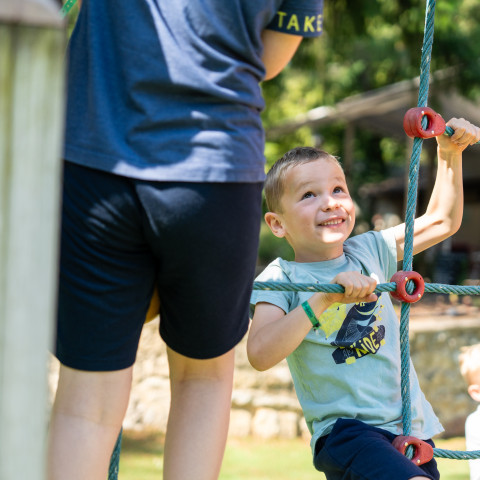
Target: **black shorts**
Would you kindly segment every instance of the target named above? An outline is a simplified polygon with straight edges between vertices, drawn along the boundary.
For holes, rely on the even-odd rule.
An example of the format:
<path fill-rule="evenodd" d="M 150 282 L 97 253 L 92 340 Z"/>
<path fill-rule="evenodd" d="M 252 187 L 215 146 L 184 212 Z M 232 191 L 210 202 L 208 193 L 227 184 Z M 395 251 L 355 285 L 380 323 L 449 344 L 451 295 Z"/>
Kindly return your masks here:
<path fill-rule="evenodd" d="M 440 476 L 435 459 L 422 465 L 418 466 L 393 447 L 392 443 L 396 436 L 388 431 L 368 425 L 360 421 L 352 419 L 338 419 L 331 433 L 317 440 L 314 459 L 314 464 L 317 470 L 324 472 L 327 480 L 407 480 L 415 476 L 425 476 L 434 480 L 438 480 Z M 431 440 L 426 440 L 430 445 L 435 446 Z"/>
<path fill-rule="evenodd" d="M 140 335 L 154 287 L 158 288 L 160 299 L 160 334 L 168 346 L 178 353 L 192 358 L 205 359 L 221 355 L 232 349 L 245 335 L 248 325 L 248 308 L 255 272 L 261 215 L 261 183 L 194 183 L 142 181 L 111 174 L 65 162 L 63 198 L 61 250 L 56 356 L 63 364 L 72 368 L 91 371 L 110 371 L 126 368 L 134 363 Z"/>

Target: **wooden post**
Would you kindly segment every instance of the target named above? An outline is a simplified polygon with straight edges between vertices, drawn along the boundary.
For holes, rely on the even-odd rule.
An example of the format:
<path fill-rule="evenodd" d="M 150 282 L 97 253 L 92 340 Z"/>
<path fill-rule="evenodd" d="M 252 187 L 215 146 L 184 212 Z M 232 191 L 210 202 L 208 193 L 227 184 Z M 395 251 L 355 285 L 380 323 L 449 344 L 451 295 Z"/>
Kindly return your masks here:
<path fill-rule="evenodd" d="M 64 107 L 64 63 L 66 36 L 64 23 L 59 13 L 59 5 L 52 0 L 0 0 L 0 480 L 41 480 L 45 478 L 45 451 L 47 423 L 47 366 L 48 352 L 52 339 L 56 287 L 58 247 L 60 165 Z"/>

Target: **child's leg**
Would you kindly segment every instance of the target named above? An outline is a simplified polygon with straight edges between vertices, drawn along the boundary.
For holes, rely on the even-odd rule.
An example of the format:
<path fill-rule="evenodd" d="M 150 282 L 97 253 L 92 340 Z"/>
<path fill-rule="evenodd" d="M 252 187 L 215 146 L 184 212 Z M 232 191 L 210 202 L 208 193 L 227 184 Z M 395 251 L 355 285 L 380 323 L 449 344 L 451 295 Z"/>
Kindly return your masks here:
<path fill-rule="evenodd" d="M 107 478 L 111 454 L 120 431 L 128 403 L 132 374 L 132 367 L 123 370 L 110 372 L 88 372 L 72 369 L 61 365 L 57 394 L 53 407 L 49 432 L 47 463 L 47 480 L 103 480 Z"/>
<path fill-rule="evenodd" d="M 418 466 L 394 448 L 392 442 L 396 436 L 385 430 L 370 426 L 360 421 L 351 419 L 338 419 L 331 433 L 326 437 L 320 438 L 317 444 L 314 462 L 316 468 L 325 473 L 327 480 L 399 480 L 422 479 L 438 480 L 440 476 L 434 459 L 424 465 Z"/>
<path fill-rule="evenodd" d="M 164 480 L 213 480 L 218 478 L 225 447 L 228 430 L 232 387 L 233 382 L 234 350 L 213 359 L 201 360 L 188 358 L 168 348 L 171 388 L 171 404 L 166 437 L 164 465 Z"/>

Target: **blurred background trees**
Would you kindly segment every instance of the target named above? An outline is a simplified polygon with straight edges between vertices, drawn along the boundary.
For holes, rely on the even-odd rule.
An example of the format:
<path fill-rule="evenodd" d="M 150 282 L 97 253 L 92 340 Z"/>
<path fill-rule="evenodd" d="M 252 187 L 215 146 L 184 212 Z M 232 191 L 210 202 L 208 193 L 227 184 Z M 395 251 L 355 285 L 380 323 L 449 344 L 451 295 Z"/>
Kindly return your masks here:
<path fill-rule="evenodd" d="M 318 39 L 304 39 L 296 55 L 286 70 L 276 78 L 262 84 L 267 107 L 263 114 L 267 138 L 266 150 L 267 168 L 286 151 L 298 145 L 315 145 L 343 159 L 345 145 L 344 139 L 346 124 L 341 121 L 316 129 L 305 127 L 270 140 L 268 130 L 318 106 L 331 106 L 350 96 L 366 92 L 404 80 L 411 80 L 419 75 L 425 16 L 426 0 L 325 0 L 324 15 L 324 34 Z M 431 73 L 448 68 L 454 71 L 448 81 L 470 100 L 478 99 L 480 91 L 480 0 L 438 0 L 436 4 L 434 40 L 431 63 Z M 407 145 L 405 141 L 387 137 L 376 132 L 357 129 L 352 147 L 354 160 L 347 174 L 352 196 L 358 201 L 361 214 L 359 220 L 369 222 L 372 214 L 359 196 L 358 191 L 363 184 L 380 182 L 405 166 L 408 160 Z M 289 248 L 270 238 L 264 228 L 261 239 L 260 258 L 267 262 L 271 256 L 284 255 L 289 256 Z"/>

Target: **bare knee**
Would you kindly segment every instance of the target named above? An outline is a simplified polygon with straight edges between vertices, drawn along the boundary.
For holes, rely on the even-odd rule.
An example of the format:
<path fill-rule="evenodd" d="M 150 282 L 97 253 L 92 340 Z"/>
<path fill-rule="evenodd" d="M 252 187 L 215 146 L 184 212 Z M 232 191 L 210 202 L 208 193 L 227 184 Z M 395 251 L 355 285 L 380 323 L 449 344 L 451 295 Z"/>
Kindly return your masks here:
<path fill-rule="evenodd" d="M 53 408 L 54 414 L 65 415 L 77 417 L 99 424 L 114 425 L 121 424 L 128 405 L 132 375 L 132 367 L 123 370 L 108 372 L 92 372 L 77 370 L 61 365 L 57 391 Z"/>
<path fill-rule="evenodd" d="M 196 359 L 187 357 L 175 352 L 167 347 L 168 358 L 170 369 L 170 377 L 172 384 L 191 381 L 220 382 L 230 382 L 233 377 L 234 363 L 234 348 L 225 354 L 211 359 Z"/>

